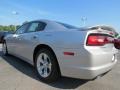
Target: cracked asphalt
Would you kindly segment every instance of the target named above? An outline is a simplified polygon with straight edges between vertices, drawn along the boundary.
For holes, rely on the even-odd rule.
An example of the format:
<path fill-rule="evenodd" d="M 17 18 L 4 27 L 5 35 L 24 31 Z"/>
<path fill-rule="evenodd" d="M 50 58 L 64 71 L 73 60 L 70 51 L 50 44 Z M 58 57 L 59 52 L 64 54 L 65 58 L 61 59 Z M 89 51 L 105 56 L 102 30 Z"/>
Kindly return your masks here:
<path fill-rule="evenodd" d="M 104 76 L 95 80 L 91 81 L 88 81 L 77 79 L 62 77 L 61 79 L 54 83 L 49 84 L 45 83 L 44 83 L 40 81 L 39 80 L 33 67 L 27 63 L 15 57 L 11 56 L 7 56 L 7 57 L 2 55 L 1 48 L 0 49 L 0 90 L 50 90 L 67 89 L 85 90 L 120 90 L 120 56 L 118 53 L 118 62 L 114 68 L 113 69 L 113 70 L 108 73 Z"/>

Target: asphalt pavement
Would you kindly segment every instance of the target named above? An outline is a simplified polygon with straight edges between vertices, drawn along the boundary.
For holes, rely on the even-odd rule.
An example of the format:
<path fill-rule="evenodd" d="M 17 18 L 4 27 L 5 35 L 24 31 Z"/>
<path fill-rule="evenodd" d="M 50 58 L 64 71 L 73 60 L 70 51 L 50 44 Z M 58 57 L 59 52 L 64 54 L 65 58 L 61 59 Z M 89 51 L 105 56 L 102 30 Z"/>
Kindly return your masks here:
<path fill-rule="evenodd" d="M 33 67 L 27 63 L 18 58 L 17 58 L 13 56 L 3 56 L 2 52 L 1 51 L 1 45 L 0 47 L 0 90 L 50 90 L 67 89 L 85 90 L 120 90 L 120 56 L 118 53 L 118 62 L 112 70 L 113 71 L 111 71 L 102 77 L 92 81 L 88 81 L 79 79 L 75 79 L 71 78 L 63 77 L 61 79 L 54 83 L 49 84 L 41 82 L 38 78 L 36 73 Z"/>

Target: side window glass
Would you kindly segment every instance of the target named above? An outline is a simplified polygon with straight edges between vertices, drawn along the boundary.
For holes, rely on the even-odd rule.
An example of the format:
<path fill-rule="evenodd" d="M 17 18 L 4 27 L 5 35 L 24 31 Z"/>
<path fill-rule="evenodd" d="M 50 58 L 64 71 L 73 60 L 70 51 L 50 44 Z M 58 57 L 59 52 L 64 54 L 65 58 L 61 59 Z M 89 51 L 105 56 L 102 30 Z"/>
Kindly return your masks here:
<path fill-rule="evenodd" d="M 16 32 L 16 34 L 21 34 L 25 32 L 28 27 L 29 24 L 25 24 L 21 26 Z"/>
<path fill-rule="evenodd" d="M 32 23 L 27 31 L 28 32 L 35 32 L 39 25 L 39 23 Z"/>
<path fill-rule="evenodd" d="M 45 23 L 39 22 L 39 24 L 36 30 L 37 31 L 43 31 L 45 29 L 46 25 Z"/>

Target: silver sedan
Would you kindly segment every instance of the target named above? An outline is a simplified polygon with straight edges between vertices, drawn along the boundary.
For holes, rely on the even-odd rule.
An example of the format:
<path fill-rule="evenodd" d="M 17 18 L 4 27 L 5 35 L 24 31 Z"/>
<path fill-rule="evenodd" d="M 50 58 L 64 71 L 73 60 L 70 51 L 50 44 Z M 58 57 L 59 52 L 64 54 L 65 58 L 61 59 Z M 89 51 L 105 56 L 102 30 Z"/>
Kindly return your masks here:
<path fill-rule="evenodd" d="M 29 63 L 32 65 L 34 65 L 38 74 L 40 79 L 46 82 L 52 82 L 58 79 L 61 75 L 71 77 L 85 79 L 93 79 L 107 72 L 112 69 L 112 68 L 116 63 L 117 62 L 116 55 L 117 51 L 114 47 L 113 40 L 114 38 L 109 30 L 104 30 L 101 28 L 95 28 L 97 29 L 89 28 L 78 28 L 74 26 L 58 22 L 47 20 L 35 20 L 37 21 L 32 21 L 24 24 L 13 34 L 7 35 L 4 39 L 3 47 L 3 51 L 4 55 L 6 55 L 10 54 L 16 56 Z"/>

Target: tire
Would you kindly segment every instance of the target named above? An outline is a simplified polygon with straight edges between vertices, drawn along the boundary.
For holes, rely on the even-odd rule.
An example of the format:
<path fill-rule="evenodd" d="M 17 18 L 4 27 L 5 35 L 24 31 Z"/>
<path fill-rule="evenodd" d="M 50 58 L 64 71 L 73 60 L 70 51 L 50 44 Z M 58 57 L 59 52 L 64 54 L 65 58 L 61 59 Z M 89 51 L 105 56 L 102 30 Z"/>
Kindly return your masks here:
<path fill-rule="evenodd" d="M 1 39 L 1 43 L 4 43 L 4 36 L 2 36 Z"/>
<path fill-rule="evenodd" d="M 57 81 L 58 80 L 60 76 L 60 72 L 56 58 L 52 52 L 50 50 L 46 49 L 42 49 L 39 51 L 38 52 L 35 58 L 35 66 L 38 76 L 40 79 L 41 80 L 44 82 L 48 83 Z"/>
<path fill-rule="evenodd" d="M 2 43 L 2 51 L 5 56 L 9 55 L 8 54 L 7 45 L 5 41 Z"/>

